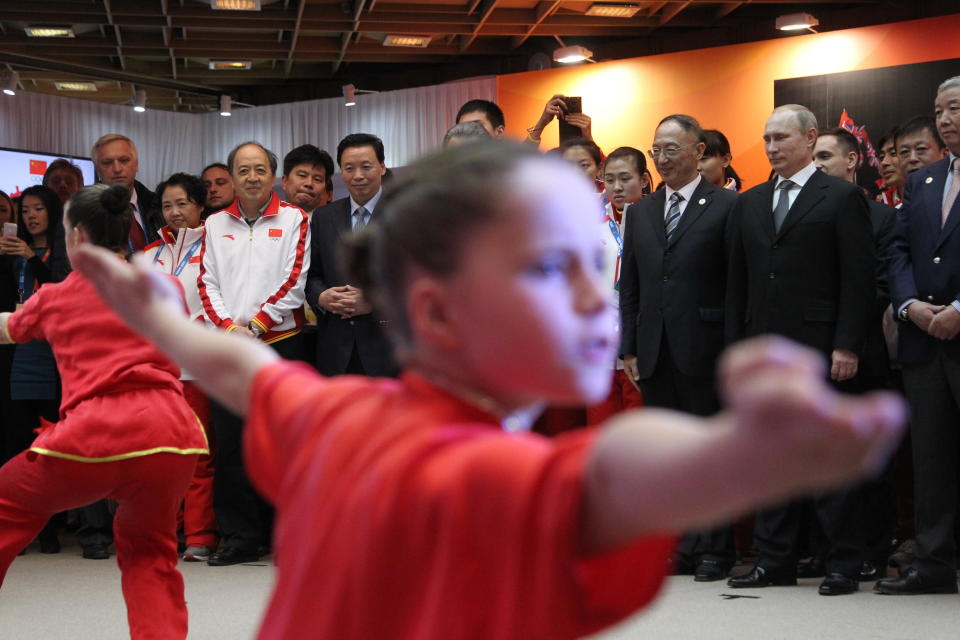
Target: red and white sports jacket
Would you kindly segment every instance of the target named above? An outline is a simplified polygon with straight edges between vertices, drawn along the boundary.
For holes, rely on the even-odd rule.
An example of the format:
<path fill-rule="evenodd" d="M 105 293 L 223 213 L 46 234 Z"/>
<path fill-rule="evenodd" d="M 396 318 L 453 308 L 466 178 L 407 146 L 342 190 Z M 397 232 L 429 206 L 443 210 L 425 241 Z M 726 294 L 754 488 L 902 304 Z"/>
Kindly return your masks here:
<path fill-rule="evenodd" d="M 304 291 L 310 259 L 310 228 L 308 215 L 301 209 L 283 201 L 275 194 L 271 194 L 271 198 L 262 214 L 251 227 L 243 217 L 237 200 L 227 208 L 208 217 L 205 223 L 204 241 L 201 247 L 201 263 L 198 284 L 201 302 L 207 322 L 228 331 L 253 322 L 264 332 L 261 338 L 264 342 L 271 343 L 296 334 L 303 325 Z"/>
<path fill-rule="evenodd" d="M 165 225 L 159 231 L 160 239 L 144 247 L 143 252 L 153 267 L 178 279 L 183 286 L 191 320 L 203 322 L 204 314 L 199 294 L 198 279 L 200 268 L 202 239 L 204 230 L 203 226 L 174 230 Z"/>

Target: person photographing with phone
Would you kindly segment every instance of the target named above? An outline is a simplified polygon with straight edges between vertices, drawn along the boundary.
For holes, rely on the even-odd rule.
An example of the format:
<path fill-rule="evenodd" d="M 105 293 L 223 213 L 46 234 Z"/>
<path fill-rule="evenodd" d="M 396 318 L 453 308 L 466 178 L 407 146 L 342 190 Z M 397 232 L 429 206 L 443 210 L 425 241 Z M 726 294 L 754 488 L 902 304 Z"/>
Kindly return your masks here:
<path fill-rule="evenodd" d="M 582 112 L 582 97 L 573 97 L 554 94 L 546 103 L 539 119 L 534 125 L 528 128 L 526 142 L 539 145 L 543 130 L 556 118 L 561 125 L 560 138 L 560 143 L 569 138 L 581 137 L 593 141 L 590 116 Z"/>

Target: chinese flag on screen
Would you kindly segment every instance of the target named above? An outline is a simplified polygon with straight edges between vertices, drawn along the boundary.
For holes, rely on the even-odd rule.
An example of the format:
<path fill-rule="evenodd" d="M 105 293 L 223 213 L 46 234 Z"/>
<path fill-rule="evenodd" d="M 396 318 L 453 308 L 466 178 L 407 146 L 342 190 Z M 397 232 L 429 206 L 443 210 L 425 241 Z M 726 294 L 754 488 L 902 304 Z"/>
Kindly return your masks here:
<path fill-rule="evenodd" d="M 42 175 L 46 172 L 47 166 L 47 162 L 43 160 L 33 160 L 32 158 L 29 162 L 29 173 L 32 175 Z"/>

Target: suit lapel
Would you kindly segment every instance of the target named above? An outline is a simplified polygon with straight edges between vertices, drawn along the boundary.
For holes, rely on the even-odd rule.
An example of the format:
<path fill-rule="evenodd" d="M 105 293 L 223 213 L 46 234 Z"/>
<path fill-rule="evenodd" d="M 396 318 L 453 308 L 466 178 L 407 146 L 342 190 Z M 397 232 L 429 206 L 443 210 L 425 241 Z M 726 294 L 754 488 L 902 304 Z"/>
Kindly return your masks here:
<path fill-rule="evenodd" d="M 348 198 L 343 198 L 341 207 L 336 216 L 336 228 L 339 236 L 352 231 L 352 224 L 350 206 L 351 208 L 349 196 Z"/>
<path fill-rule="evenodd" d="M 828 186 L 823 179 L 825 175 L 816 170 L 803 187 L 789 210 L 777 236 L 783 236 L 815 207 L 825 196 L 824 191 Z M 772 220 L 772 209 L 771 211 L 771 222 Z"/>
<path fill-rule="evenodd" d="M 932 165 L 928 169 L 928 179 L 932 179 L 930 183 L 924 183 L 923 187 L 926 209 L 929 213 L 931 222 L 934 226 L 937 248 L 955 231 L 960 222 L 960 197 L 954 201 L 945 225 L 940 229 L 942 217 L 943 200 L 947 174 L 950 166 L 950 161 L 949 157 Z"/>
<path fill-rule="evenodd" d="M 669 246 L 674 245 L 683 234 L 690 228 L 709 206 L 712 201 L 712 185 L 705 180 L 701 178 L 700 183 L 692 194 L 690 199 L 669 242 Z"/>
<path fill-rule="evenodd" d="M 759 221 L 761 227 L 770 239 L 775 238 L 776 234 L 774 226 L 772 201 L 776 178 L 774 178 L 757 187 L 759 200 Z"/>
<path fill-rule="evenodd" d="M 649 202 L 645 208 L 647 221 L 652 227 L 655 236 L 662 247 L 666 246 L 666 238 L 665 223 L 663 217 L 665 198 L 665 188 L 653 193 L 649 198 Z M 637 207 L 639 213 L 639 203 L 630 206 Z"/>

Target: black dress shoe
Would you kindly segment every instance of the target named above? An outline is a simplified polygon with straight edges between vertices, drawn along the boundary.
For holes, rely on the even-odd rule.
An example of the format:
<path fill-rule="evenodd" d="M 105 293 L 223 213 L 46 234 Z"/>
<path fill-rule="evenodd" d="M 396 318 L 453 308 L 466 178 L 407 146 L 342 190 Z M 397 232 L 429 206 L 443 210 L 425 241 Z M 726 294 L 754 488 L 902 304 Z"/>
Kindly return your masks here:
<path fill-rule="evenodd" d="M 943 580 L 935 580 L 923 575 L 914 567 L 908 567 L 899 578 L 893 578 L 878 580 L 874 587 L 874 591 L 881 594 L 892 595 L 948 594 L 954 594 L 958 593 L 956 578 Z"/>
<path fill-rule="evenodd" d="M 732 588 L 761 588 L 771 586 L 793 586 L 797 584 L 797 579 L 794 573 L 781 570 L 768 570 L 760 566 L 757 566 L 748 574 L 731 578 L 727 581 L 727 585 Z"/>
<path fill-rule="evenodd" d="M 43 536 L 41 535 L 39 540 L 40 546 L 40 553 L 45 554 L 56 554 L 61 552 L 61 546 L 58 538 L 56 535 L 50 536 Z"/>
<path fill-rule="evenodd" d="M 234 547 L 227 547 L 222 550 L 210 556 L 207 562 L 209 566 L 227 566 L 258 561 L 260 558 L 256 550 L 246 550 Z"/>
<path fill-rule="evenodd" d="M 82 556 L 85 559 L 94 559 L 98 560 L 111 558 L 110 556 L 107 545 L 95 543 L 83 547 Z"/>
<path fill-rule="evenodd" d="M 726 578 L 730 570 L 730 566 L 717 560 L 709 559 L 702 559 L 698 565 L 694 573 L 694 580 L 698 582 L 707 582 L 718 581 Z"/>
<path fill-rule="evenodd" d="M 839 572 L 832 572 L 826 576 L 820 585 L 818 591 L 820 595 L 829 596 L 850 594 L 860 589 L 858 579 L 848 577 Z"/>

